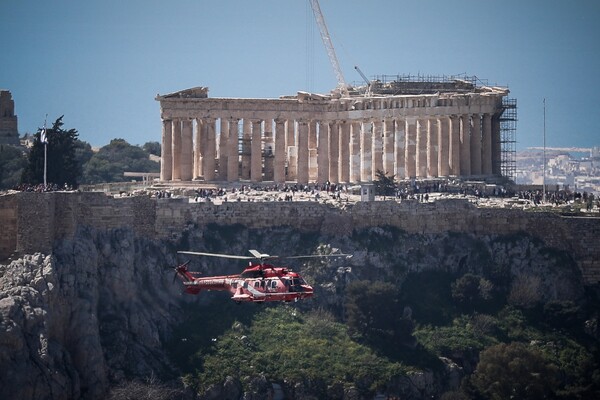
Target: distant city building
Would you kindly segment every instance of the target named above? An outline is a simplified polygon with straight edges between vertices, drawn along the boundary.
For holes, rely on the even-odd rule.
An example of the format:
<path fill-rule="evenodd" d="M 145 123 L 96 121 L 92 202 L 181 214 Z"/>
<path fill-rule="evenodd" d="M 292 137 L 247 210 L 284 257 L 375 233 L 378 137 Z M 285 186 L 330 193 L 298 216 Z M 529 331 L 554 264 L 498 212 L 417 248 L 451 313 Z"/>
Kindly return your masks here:
<path fill-rule="evenodd" d="M 503 134 L 503 125 L 510 121 L 509 133 L 513 135 L 516 118 L 516 101 L 507 101 L 508 89 L 477 85 L 481 80 L 432 77 L 425 78 L 394 76 L 383 76 L 366 86 L 349 88 L 349 93 L 332 92 L 328 95 L 301 92 L 276 99 L 209 98 L 207 87 L 198 87 L 155 97 L 160 103 L 163 126 L 161 181 L 227 181 L 320 183 L 365 183 L 375 181 L 377 169 L 401 179 L 422 179 L 444 177 L 454 177 L 482 179 L 514 175 L 514 138 Z"/>
<path fill-rule="evenodd" d="M 7 144 L 16 146 L 20 145 L 17 123 L 17 117 L 14 112 L 14 103 L 10 91 L 6 90 L 0 90 L 0 144 Z"/>
<path fill-rule="evenodd" d="M 517 175 L 516 184 L 526 184 L 542 185 L 544 182 L 555 187 L 600 195 L 600 161 L 594 156 L 594 152 L 598 147 L 592 148 L 552 148 L 546 155 L 546 169 L 543 168 L 543 152 L 538 147 L 517 153 Z M 588 158 L 587 153 L 593 157 Z"/>

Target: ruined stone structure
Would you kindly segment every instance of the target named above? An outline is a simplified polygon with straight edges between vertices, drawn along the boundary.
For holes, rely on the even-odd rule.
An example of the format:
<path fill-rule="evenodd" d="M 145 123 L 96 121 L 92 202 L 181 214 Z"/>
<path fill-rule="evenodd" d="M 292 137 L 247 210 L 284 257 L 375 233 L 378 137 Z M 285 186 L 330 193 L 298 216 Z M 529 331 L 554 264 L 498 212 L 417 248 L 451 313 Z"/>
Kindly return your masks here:
<path fill-rule="evenodd" d="M 500 120 L 503 110 L 503 98 L 509 93 L 505 88 L 478 86 L 469 81 L 454 80 L 446 82 L 409 82 L 397 81 L 370 86 L 367 91 L 352 90 L 347 97 L 339 94 L 322 95 L 300 92 L 295 96 L 284 96 L 278 99 L 209 98 L 207 87 L 198 87 L 155 97 L 160 102 L 163 127 L 161 181 L 191 181 L 197 179 L 205 181 L 252 182 L 272 181 L 278 183 L 289 181 L 305 184 L 310 182 L 355 183 L 372 181 L 380 170 L 399 179 L 450 177 L 474 177 L 483 178 L 501 175 L 501 153 Z"/>
<path fill-rule="evenodd" d="M 10 91 L 6 90 L 0 90 L 0 144 L 18 145 L 20 144 L 17 126 L 17 117 L 14 112 L 14 103 Z"/>

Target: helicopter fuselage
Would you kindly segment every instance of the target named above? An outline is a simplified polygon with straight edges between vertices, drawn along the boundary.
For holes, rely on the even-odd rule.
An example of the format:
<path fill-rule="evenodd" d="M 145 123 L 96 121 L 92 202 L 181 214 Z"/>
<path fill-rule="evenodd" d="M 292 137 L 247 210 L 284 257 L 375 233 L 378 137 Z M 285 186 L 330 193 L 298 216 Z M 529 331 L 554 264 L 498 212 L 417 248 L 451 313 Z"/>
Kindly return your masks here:
<path fill-rule="evenodd" d="M 214 276 L 210 277 L 195 277 L 188 271 L 186 266 L 177 267 L 177 274 L 182 278 L 186 293 L 193 294 L 198 294 L 202 291 L 229 291 L 232 295 L 231 299 L 237 302 L 247 302 L 292 301 L 313 297 L 313 288 L 305 282 L 303 278 L 297 273 L 284 268 L 262 264 L 252 265 L 239 275 Z"/>

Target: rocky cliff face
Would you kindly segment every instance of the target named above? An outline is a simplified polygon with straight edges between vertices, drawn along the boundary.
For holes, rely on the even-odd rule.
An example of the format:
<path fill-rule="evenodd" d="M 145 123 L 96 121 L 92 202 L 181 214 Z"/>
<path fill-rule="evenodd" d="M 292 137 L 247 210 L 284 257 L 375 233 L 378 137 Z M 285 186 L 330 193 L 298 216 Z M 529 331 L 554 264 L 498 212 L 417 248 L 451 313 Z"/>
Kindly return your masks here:
<path fill-rule="evenodd" d="M 129 230 L 116 230 L 109 233 L 80 230 L 74 239 L 59 244 L 52 255 L 33 254 L 0 266 L 0 371 L 0 397 L 18 399 L 97 399 L 105 395 L 110 383 L 128 378 L 148 376 L 152 374 L 168 377 L 173 371 L 162 350 L 161 341 L 178 318 L 178 307 L 170 285 L 165 286 L 166 276 L 163 269 L 166 264 L 164 250 L 153 244 L 137 238 Z"/>
<path fill-rule="evenodd" d="M 177 374 L 166 355 L 163 344 L 181 317 L 180 304 L 182 300 L 200 302 L 212 293 L 182 298 L 179 287 L 171 285 L 172 274 L 165 272 L 165 266 L 176 265 L 175 250 L 182 249 L 243 254 L 252 247 L 271 254 L 308 254 L 325 244 L 355 255 L 353 259 L 335 263 L 315 261 L 297 267 L 317 286 L 317 298 L 301 307 L 323 307 L 334 309 L 341 307 L 345 282 L 354 279 L 383 280 L 401 285 L 412 271 L 443 271 L 459 275 L 468 272 L 503 275 L 509 287 L 534 282 L 537 296 L 529 301 L 576 300 L 582 295 L 583 287 L 581 274 L 568 254 L 550 249 L 543 243 L 526 235 L 500 236 L 476 236 L 464 234 L 410 235 L 395 228 L 370 228 L 356 231 L 350 236 L 301 232 L 291 228 L 252 230 L 239 225 L 231 226 L 212 225 L 207 227 L 190 226 L 177 242 L 155 242 L 135 236 L 130 228 L 105 231 L 79 228 L 74 238 L 56 244 L 52 255 L 37 254 L 24 256 L 0 267 L 0 398 L 39 399 L 98 399 L 104 397 L 111 385 L 126 380 L 154 375 L 168 380 Z M 229 261 L 193 261 L 192 266 L 207 273 L 236 273 L 242 266 Z"/>

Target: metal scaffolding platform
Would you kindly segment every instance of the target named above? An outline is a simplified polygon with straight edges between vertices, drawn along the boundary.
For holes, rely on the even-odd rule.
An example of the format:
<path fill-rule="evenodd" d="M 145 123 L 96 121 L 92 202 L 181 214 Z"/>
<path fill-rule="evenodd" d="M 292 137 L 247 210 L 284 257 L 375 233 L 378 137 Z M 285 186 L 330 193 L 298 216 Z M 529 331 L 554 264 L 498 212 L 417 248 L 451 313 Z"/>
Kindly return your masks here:
<path fill-rule="evenodd" d="M 517 115 L 517 99 L 504 97 L 502 103 L 503 111 L 499 119 L 500 123 L 501 158 L 501 172 L 502 176 L 514 181 L 516 174 L 516 137 Z"/>

